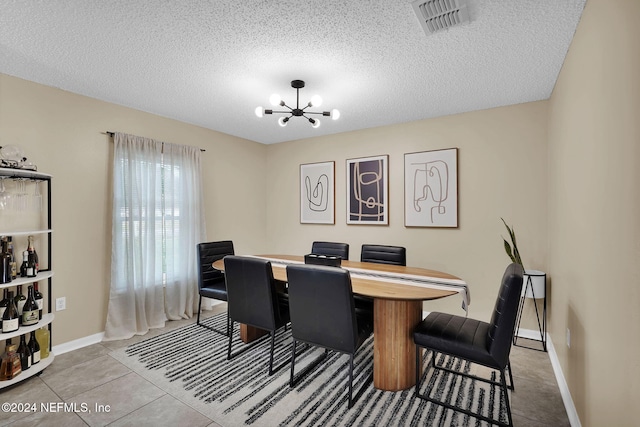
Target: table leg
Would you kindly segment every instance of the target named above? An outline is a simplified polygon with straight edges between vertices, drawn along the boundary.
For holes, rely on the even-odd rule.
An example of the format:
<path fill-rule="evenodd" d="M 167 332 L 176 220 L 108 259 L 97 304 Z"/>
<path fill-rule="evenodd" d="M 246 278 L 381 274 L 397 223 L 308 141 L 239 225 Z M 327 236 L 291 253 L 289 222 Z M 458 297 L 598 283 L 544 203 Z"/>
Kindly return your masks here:
<path fill-rule="evenodd" d="M 269 334 L 269 331 L 257 328 L 256 327 L 240 323 L 240 336 L 241 340 L 245 343 L 249 343 L 265 335 Z"/>
<path fill-rule="evenodd" d="M 374 303 L 374 387 L 381 390 L 396 391 L 407 389 L 415 385 L 415 346 L 412 335 L 414 327 L 420 322 L 422 314 L 422 301 L 401 301 L 375 298 Z"/>

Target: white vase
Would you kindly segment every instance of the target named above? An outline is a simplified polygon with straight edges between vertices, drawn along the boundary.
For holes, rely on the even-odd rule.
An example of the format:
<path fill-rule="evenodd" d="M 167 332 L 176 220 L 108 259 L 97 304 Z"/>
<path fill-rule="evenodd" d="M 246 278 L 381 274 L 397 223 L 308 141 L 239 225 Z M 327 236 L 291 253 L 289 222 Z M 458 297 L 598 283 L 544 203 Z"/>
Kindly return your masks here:
<path fill-rule="evenodd" d="M 530 270 L 526 269 L 523 278 L 523 283 L 522 292 L 521 296 L 525 296 L 527 298 L 534 298 L 534 294 L 536 299 L 541 298 L 545 298 L 546 292 L 546 273 L 536 270 Z M 528 280 L 530 280 L 529 286 L 527 287 Z"/>

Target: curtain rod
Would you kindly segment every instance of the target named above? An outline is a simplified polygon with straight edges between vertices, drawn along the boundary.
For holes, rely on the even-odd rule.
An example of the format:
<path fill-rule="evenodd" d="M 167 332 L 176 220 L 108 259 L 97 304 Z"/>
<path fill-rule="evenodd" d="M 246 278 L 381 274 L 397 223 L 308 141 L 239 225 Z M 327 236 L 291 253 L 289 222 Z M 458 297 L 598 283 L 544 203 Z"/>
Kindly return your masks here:
<path fill-rule="evenodd" d="M 107 131 L 103 133 L 106 134 L 111 137 L 113 137 L 115 133 L 116 132 L 111 131 Z M 201 152 L 206 152 L 206 150 L 201 148 L 200 149 Z"/>

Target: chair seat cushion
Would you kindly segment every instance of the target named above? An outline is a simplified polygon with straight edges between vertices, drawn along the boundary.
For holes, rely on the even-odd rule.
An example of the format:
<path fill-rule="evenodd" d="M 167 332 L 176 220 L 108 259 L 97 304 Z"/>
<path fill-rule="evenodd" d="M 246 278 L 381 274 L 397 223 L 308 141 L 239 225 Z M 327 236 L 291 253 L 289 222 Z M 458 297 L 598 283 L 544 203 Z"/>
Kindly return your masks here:
<path fill-rule="evenodd" d="M 227 291 L 226 286 L 224 281 L 212 284 L 205 287 L 199 289 L 199 294 L 204 297 L 211 298 L 224 301 L 227 301 Z"/>
<path fill-rule="evenodd" d="M 487 340 L 489 328 L 489 323 L 460 316 L 436 312 L 432 312 L 421 322 L 417 325 L 414 331 L 414 341 L 416 345 L 466 359 L 471 359 L 485 365 L 496 369 L 500 369 L 499 365 L 489 353 Z"/>

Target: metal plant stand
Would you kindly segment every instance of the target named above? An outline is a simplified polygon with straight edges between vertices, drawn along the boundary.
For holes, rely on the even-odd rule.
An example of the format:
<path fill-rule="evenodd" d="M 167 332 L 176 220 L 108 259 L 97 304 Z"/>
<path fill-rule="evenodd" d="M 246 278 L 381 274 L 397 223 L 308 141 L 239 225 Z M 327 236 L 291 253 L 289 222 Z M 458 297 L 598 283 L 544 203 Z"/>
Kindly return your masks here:
<path fill-rule="evenodd" d="M 546 331 L 546 313 L 547 309 L 546 282 L 546 273 L 533 270 L 525 271 L 526 283 L 520 299 L 517 318 L 516 328 L 513 339 L 513 344 L 516 346 L 547 352 Z M 538 327 L 540 334 L 540 339 L 530 338 L 524 338 L 534 341 L 538 341 L 542 343 L 542 351 L 538 348 L 518 344 L 520 325 L 523 313 L 524 305 L 526 298 L 533 299 Z M 533 282 L 533 278 L 541 278 L 543 283 L 542 288 L 538 287 L 537 293 Z M 536 300 L 542 298 L 543 304 L 542 316 L 538 309 L 538 305 Z"/>

